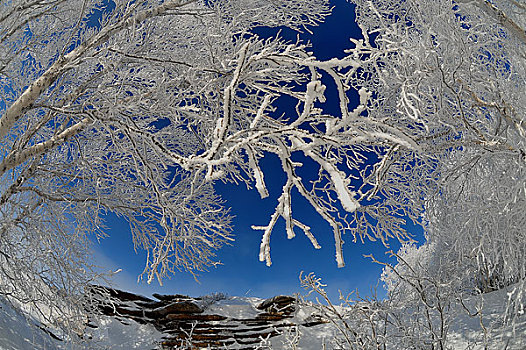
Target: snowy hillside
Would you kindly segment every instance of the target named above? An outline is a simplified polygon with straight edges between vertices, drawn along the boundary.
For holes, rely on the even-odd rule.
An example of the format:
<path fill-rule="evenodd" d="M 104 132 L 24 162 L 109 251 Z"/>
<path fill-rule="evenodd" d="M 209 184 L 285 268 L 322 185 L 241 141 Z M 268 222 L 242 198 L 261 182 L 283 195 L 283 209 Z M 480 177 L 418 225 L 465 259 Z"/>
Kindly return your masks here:
<path fill-rule="evenodd" d="M 84 339 L 75 344 L 67 343 L 50 331 L 38 326 L 36 322 L 25 317 L 4 300 L 0 301 L 0 350 L 65 349 L 188 349 L 192 348 L 231 349 L 293 349 L 314 350 L 334 348 L 330 342 L 341 335 L 332 323 L 321 322 L 315 307 L 306 305 L 298 306 L 292 298 L 283 296 L 269 299 L 211 296 L 200 298 L 190 298 L 178 295 L 173 296 L 157 295 L 155 300 L 123 292 L 118 291 L 121 301 L 113 310 L 105 309 L 106 316 L 101 316 L 99 321 L 85 328 Z M 484 310 L 481 317 L 477 316 L 470 317 L 464 310 L 453 310 L 451 326 L 448 333 L 448 349 L 460 350 L 493 349 L 526 350 L 526 315 L 520 315 L 514 325 L 503 325 L 501 316 L 506 308 L 506 289 L 484 295 L 483 300 L 476 296 L 465 304 L 467 309 L 474 310 L 480 302 L 484 302 Z M 482 331 L 481 324 L 486 328 L 486 334 Z"/>
<path fill-rule="evenodd" d="M 52 349 L 56 349 L 58 344 L 55 340 L 46 333 L 40 329 L 32 322 L 24 317 L 21 313 L 17 311 L 3 299 L 0 299 L 0 348 L 8 350 Z"/>
<path fill-rule="evenodd" d="M 86 332 L 90 340 L 76 344 L 65 342 L 51 331 L 39 326 L 37 322 L 25 316 L 13 308 L 13 306 L 0 298 L 0 350 L 51 350 L 74 349 L 83 350 L 94 349 L 154 349 L 162 335 L 149 325 L 141 325 L 133 321 L 129 320 L 124 323 L 114 318 L 103 316 L 99 322 L 100 327 L 96 329 L 86 328 Z"/>

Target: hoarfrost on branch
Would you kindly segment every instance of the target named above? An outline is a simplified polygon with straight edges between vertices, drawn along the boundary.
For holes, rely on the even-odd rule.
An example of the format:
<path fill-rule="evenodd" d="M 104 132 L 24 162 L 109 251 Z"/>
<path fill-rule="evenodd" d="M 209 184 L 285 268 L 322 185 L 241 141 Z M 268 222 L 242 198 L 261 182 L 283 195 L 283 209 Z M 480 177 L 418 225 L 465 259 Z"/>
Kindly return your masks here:
<path fill-rule="evenodd" d="M 222 0 L 114 1 L 110 9 L 92 0 L 14 1 L 0 3 L 0 80 L 3 88 L 0 106 L 0 194 L 2 279 L 17 270 L 73 295 L 93 276 L 86 272 L 88 234 L 105 235 L 102 217 L 109 211 L 128 220 L 136 248 L 147 250 L 144 275 L 148 283 L 181 269 L 198 272 L 215 263 L 213 252 L 232 240 L 229 214 L 214 191 L 213 181 L 230 181 L 255 187 L 262 198 L 268 197 L 261 157 L 276 155 L 287 178 L 269 223 L 252 227 L 263 232 L 259 259 L 270 265 L 270 237 L 279 218 L 285 219 L 288 239 L 300 228 L 316 249 L 320 247 L 309 226 L 293 216 L 293 198 L 299 193 L 333 229 L 337 266 L 345 266 L 342 251 L 345 233 L 353 240 L 410 240 L 405 220 L 428 223 L 430 232 L 446 222 L 449 208 L 458 213 L 477 213 L 471 220 L 494 217 L 493 226 L 501 228 L 500 212 L 524 213 L 525 112 L 524 10 L 513 1 L 371 1 L 355 0 L 358 21 L 363 39 L 351 39 L 345 58 L 319 61 L 303 42 L 287 42 L 278 36 L 265 39 L 253 34 L 253 28 L 283 26 L 293 30 L 310 30 L 331 12 L 327 0 Z M 330 114 L 324 106 L 327 81 L 337 89 L 338 113 Z M 303 159 L 318 167 L 317 179 L 303 179 L 299 174 Z M 478 179 L 482 177 L 510 185 L 513 191 L 491 190 Z M 284 96 L 297 102 L 295 113 L 279 111 L 278 100 Z M 24 279 L 9 278 L 27 294 L 36 293 Z M 501 256 L 483 253 L 490 266 L 498 266 Z M 525 234 L 519 213 L 518 225 L 512 233 Z M 447 226 L 469 232 L 473 224 Z M 515 236 L 518 249 L 524 252 L 523 241 Z M 483 204 L 493 205 L 488 211 L 478 211 Z M 357 92 L 359 101 L 349 100 Z"/>

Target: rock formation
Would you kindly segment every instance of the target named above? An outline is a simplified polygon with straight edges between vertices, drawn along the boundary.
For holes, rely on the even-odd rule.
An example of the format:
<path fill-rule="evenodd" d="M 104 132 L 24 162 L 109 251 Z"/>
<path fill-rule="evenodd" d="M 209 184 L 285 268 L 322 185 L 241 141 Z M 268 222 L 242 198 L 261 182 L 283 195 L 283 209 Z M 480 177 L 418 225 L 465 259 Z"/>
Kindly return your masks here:
<path fill-rule="evenodd" d="M 261 341 L 279 335 L 282 330 L 298 325 L 294 317 L 297 302 L 295 298 L 290 296 L 278 296 L 262 301 L 252 298 L 227 298 L 221 295 L 214 295 L 205 297 L 195 298 L 183 295 L 152 295 L 156 300 L 115 289 L 94 287 L 95 294 L 105 293 L 110 297 L 99 298 L 98 308 L 102 314 L 114 317 L 124 323 L 131 319 L 142 324 L 151 324 L 164 335 L 160 345 L 160 349 L 223 349 L 227 346 L 233 349 L 254 349 Z M 309 327 L 323 323 L 320 318 L 313 318 L 298 324 Z"/>

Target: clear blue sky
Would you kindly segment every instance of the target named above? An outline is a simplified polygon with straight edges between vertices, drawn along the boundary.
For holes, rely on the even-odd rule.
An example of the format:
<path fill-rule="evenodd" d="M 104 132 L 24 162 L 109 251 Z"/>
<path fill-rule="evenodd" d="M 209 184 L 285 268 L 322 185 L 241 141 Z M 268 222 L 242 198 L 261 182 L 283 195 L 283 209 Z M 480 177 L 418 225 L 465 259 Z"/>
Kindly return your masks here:
<path fill-rule="evenodd" d="M 110 228 L 110 236 L 95 247 L 97 263 L 108 269 L 123 269 L 115 278 L 115 287 L 148 295 L 155 292 L 166 294 L 182 293 L 197 296 L 217 292 L 238 296 L 270 297 L 279 294 L 290 294 L 301 291 L 298 277 L 301 271 L 317 273 L 329 285 L 327 289 L 333 299 L 337 301 L 338 289 L 347 292 L 357 289 L 363 294 L 370 294 L 370 288 L 376 285 L 382 269 L 362 256 L 371 252 L 379 258 L 384 258 L 385 249 L 380 242 L 352 243 L 352 237 L 345 237 L 344 253 L 347 266 L 340 269 L 336 266 L 332 230 L 305 201 L 298 197 L 293 206 L 294 215 L 311 227 L 323 249 L 315 250 L 306 237 L 299 232 L 294 240 L 287 240 L 283 221 L 278 224 L 272 236 L 271 247 L 273 264 L 270 268 L 258 260 L 261 231 L 251 230 L 250 225 L 266 225 L 275 207 L 280 190 L 285 180 L 277 159 L 265 158 L 262 163 L 270 193 L 268 198 L 261 200 L 256 190 L 248 191 L 242 186 L 217 184 L 216 188 L 226 201 L 235 216 L 234 223 L 235 242 L 219 251 L 217 258 L 224 264 L 200 275 L 198 283 L 190 273 L 180 272 L 165 282 L 162 288 L 156 282 L 149 286 L 144 283 L 137 284 L 136 280 L 144 266 L 144 254 L 134 252 L 129 231 L 126 223 L 110 216 L 107 223 Z M 312 50 L 318 59 L 326 59 L 337 56 L 343 57 L 343 49 L 349 47 L 349 38 L 359 33 L 355 23 L 353 7 L 344 0 L 331 0 L 335 7 L 332 15 L 319 27 L 313 29 L 314 36 L 307 33 L 301 37 L 312 42 Z M 393 241 L 391 249 L 397 250 L 400 245 Z M 414 231 L 421 238 L 421 230 L 418 226 Z"/>

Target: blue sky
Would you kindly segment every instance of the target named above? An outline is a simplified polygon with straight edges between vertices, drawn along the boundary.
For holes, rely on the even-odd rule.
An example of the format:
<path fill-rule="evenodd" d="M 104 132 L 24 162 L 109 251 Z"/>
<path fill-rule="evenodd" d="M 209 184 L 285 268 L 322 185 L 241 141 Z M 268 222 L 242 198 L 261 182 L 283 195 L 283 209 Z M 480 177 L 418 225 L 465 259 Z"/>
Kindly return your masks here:
<path fill-rule="evenodd" d="M 136 281 L 144 266 L 144 254 L 134 252 L 127 223 L 109 215 L 107 222 L 110 236 L 95 246 L 95 256 L 98 264 L 109 270 L 123 269 L 115 278 L 115 287 L 148 295 L 154 292 L 168 294 L 182 293 L 197 296 L 217 292 L 238 296 L 270 297 L 279 294 L 290 294 L 302 291 L 298 277 L 301 271 L 308 273 L 313 272 L 324 279 L 331 297 L 337 301 L 338 289 L 347 292 L 357 289 L 364 295 L 370 294 L 371 287 L 376 286 L 382 268 L 370 262 L 363 254 L 373 253 L 377 258 L 384 258 L 386 249 L 380 242 L 352 243 L 352 237 L 345 237 L 344 254 L 347 266 L 340 269 L 336 266 L 332 230 L 305 201 L 298 196 L 293 204 L 294 215 L 312 228 L 323 249 L 315 250 L 307 238 L 299 232 L 294 240 L 287 240 L 283 221 L 279 223 L 272 235 L 271 246 L 273 264 L 270 268 L 258 260 L 261 231 L 252 230 L 250 225 L 266 225 L 275 207 L 280 190 L 285 181 L 278 159 L 267 157 L 262 161 L 270 196 L 262 201 L 255 190 L 247 191 L 244 186 L 217 183 L 215 187 L 226 201 L 226 205 L 232 208 L 235 240 L 232 246 L 227 246 L 218 252 L 217 258 L 223 264 L 201 274 L 197 283 L 190 273 L 180 272 L 165 282 L 161 288 L 156 282 L 149 286 L 143 283 L 137 285 Z M 314 35 L 306 33 L 301 38 L 312 42 L 312 50 L 318 59 L 327 59 L 337 56 L 343 56 L 343 49 L 350 47 L 349 38 L 357 36 L 359 32 L 354 21 L 353 6 L 343 0 L 333 0 L 334 12 L 323 25 L 313 29 Z M 399 244 L 393 240 L 391 249 L 398 250 Z M 412 230 L 421 237 L 421 229 L 417 227 Z"/>

